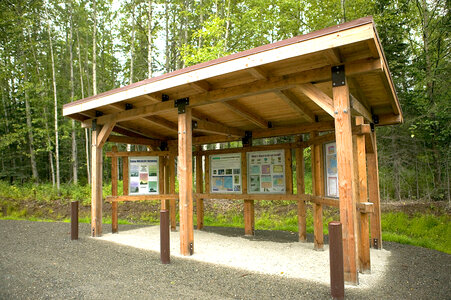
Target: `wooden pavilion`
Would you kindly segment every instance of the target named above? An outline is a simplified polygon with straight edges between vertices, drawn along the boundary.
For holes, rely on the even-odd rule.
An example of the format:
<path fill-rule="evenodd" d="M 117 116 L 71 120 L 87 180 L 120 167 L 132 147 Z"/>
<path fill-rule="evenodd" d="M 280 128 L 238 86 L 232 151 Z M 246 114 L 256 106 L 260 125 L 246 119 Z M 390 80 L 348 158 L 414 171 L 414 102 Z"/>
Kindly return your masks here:
<path fill-rule="evenodd" d="M 111 152 L 113 184 L 112 196 L 105 198 L 113 204 L 113 231 L 117 231 L 117 201 L 161 200 L 163 209 L 170 209 L 172 229 L 175 229 L 175 202 L 179 200 L 180 250 L 183 255 L 192 255 L 194 250 L 193 223 L 193 198 L 196 202 L 198 230 L 203 227 L 203 200 L 208 199 L 235 199 L 244 201 L 245 234 L 254 234 L 254 200 L 290 200 L 298 202 L 299 241 L 306 241 L 305 201 L 313 202 L 314 228 L 314 248 L 320 250 L 323 246 L 322 206 L 326 205 L 339 207 L 342 225 L 345 278 L 347 282 L 358 283 L 358 273 L 370 270 L 369 247 L 381 248 L 380 200 L 375 126 L 398 124 L 402 122 L 402 113 L 382 48 L 372 18 L 366 17 L 311 33 L 245 51 L 145 80 L 64 105 L 63 115 L 81 122 L 82 126 L 92 128 L 92 236 L 96 237 L 102 235 L 102 149 L 106 142 L 147 145 L 148 152 Z M 247 152 L 272 149 L 283 150 L 286 189 L 283 193 L 269 194 L 248 192 Z M 240 193 L 211 193 L 210 154 L 241 153 L 241 182 Z M 159 193 L 155 195 L 130 195 L 128 187 L 128 160 L 130 156 L 159 156 Z M 322 143 L 336 141 L 339 198 L 326 197 L 324 189 L 324 158 Z M 303 149 L 311 146 L 312 160 L 313 194 L 305 194 Z M 294 142 L 253 147 L 252 139 L 295 135 Z M 201 145 L 242 140 L 242 147 L 218 150 L 205 150 Z M 117 195 L 118 160 L 123 157 L 124 195 Z M 293 193 L 292 156 L 295 160 L 297 194 Z M 175 192 L 175 160 L 177 156 L 179 192 Z M 195 159 L 196 191 L 193 190 L 193 155 Z M 309 139 L 301 139 L 309 133 Z M 203 156 L 206 165 L 203 171 Z"/>

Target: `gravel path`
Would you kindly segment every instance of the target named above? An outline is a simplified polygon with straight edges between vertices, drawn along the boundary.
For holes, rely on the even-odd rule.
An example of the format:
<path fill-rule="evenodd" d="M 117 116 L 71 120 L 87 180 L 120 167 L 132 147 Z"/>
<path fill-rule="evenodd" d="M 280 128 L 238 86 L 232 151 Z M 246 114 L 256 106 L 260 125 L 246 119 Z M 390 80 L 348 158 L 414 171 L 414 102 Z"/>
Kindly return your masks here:
<path fill-rule="evenodd" d="M 143 299 L 318 299 L 329 299 L 329 285 L 307 280 L 283 277 L 275 275 L 268 275 L 175 257 L 171 257 L 171 265 L 162 265 L 159 260 L 159 253 L 116 244 L 98 239 L 89 238 L 89 224 L 80 224 L 80 241 L 70 241 L 69 223 L 49 223 L 0 220 L 0 299 L 40 299 L 44 298 L 71 299 L 120 299 L 124 298 Z M 451 299 L 451 255 L 427 249 L 392 243 L 385 243 L 384 248 L 390 252 L 384 278 L 380 280 L 371 288 L 347 288 L 345 292 L 348 299 Z M 258 232 L 256 239 L 289 243 L 293 240 L 293 236 L 285 232 L 266 232 Z M 225 228 L 208 228 L 207 231 L 212 231 L 223 236 L 237 236 L 241 234 L 242 229 Z M 121 232 L 137 229 L 141 226 L 120 225 Z M 107 224 L 103 230 L 110 230 Z"/>

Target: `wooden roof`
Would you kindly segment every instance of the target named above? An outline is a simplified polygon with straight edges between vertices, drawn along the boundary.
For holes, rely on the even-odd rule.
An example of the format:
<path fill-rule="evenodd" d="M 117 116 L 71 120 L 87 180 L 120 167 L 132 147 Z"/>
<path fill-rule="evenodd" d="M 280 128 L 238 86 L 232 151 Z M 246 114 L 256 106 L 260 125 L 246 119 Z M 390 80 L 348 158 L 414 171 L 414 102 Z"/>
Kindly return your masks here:
<path fill-rule="evenodd" d="M 94 119 L 99 125 L 115 123 L 114 131 L 122 135 L 137 138 L 149 138 L 159 140 L 177 140 L 177 115 L 176 100 L 187 97 L 195 119 L 193 143 L 202 143 L 238 140 L 248 131 L 252 131 L 254 137 L 273 136 L 300 133 L 295 128 L 326 130 L 333 125 L 332 79 L 331 66 L 344 65 L 351 96 L 352 114 L 363 115 L 369 123 L 376 116 L 379 120 L 379 125 L 402 123 L 402 114 L 394 87 L 372 17 L 366 17 L 304 35 L 259 47 L 162 75 L 66 104 L 63 108 L 63 115 L 80 121 L 88 128 Z"/>

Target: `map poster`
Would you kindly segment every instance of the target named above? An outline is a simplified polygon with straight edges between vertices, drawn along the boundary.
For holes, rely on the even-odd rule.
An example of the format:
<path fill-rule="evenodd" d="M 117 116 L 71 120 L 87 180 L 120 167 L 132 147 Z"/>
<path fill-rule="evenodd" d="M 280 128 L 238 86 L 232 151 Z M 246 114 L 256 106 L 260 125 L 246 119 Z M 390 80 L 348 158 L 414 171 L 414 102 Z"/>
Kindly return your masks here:
<path fill-rule="evenodd" d="M 159 194 L 158 186 L 159 157 L 152 157 L 129 157 L 129 194 L 132 195 Z"/>
<path fill-rule="evenodd" d="M 241 153 L 230 153 L 232 154 L 210 155 L 210 163 L 210 193 L 235 193 L 240 194 L 242 193 L 241 184 Z"/>
<path fill-rule="evenodd" d="M 331 142 L 333 143 L 328 143 L 324 145 L 324 152 L 326 172 L 325 177 L 326 183 L 326 192 L 328 197 L 339 197 L 338 190 L 338 172 L 337 163 L 336 142 Z"/>
<path fill-rule="evenodd" d="M 285 173 L 285 161 L 284 150 L 275 150 L 271 151 L 247 152 L 248 172 L 248 193 L 273 194 L 283 194 L 286 192 Z"/>

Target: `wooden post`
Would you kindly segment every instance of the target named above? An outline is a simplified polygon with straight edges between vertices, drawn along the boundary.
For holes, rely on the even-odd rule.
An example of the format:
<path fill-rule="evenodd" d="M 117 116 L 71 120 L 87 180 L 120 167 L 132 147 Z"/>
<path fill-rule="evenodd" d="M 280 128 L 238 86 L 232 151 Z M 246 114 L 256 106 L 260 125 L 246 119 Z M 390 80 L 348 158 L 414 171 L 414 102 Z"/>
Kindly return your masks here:
<path fill-rule="evenodd" d="M 173 151 L 170 151 L 169 160 L 169 173 L 170 179 L 169 186 L 170 194 L 175 194 L 175 182 L 176 178 L 175 167 L 175 157 L 176 157 Z M 170 215 L 171 231 L 176 231 L 176 200 L 171 198 L 170 203 Z"/>
<path fill-rule="evenodd" d="M 251 236 L 255 235 L 255 209 L 254 200 L 244 200 L 244 219 L 245 231 L 245 235 Z M 247 153 L 242 151 L 241 156 L 241 163 L 242 185 L 242 193 L 247 195 Z M 242 147 L 247 147 L 251 145 L 249 144 L 245 145 Z"/>
<path fill-rule="evenodd" d="M 368 180 L 369 201 L 373 203 L 374 211 L 371 215 L 371 247 L 377 249 L 382 249 L 382 242 L 381 219 L 380 197 L 379 184 L 378 161 L 376 139 L 376 133 L 374 132 L 370 134 L 373 136 L 374 147 L 374 153 L 367 153 Z"/>
<path fill-rule="evenodd" d="M 124 156 L 123 158 L 122 156 L 123 172 L 123 195 L 128 195 L 129 193 L 129 158 Z"/>
<path fill-rule="evenodd" d="M 164 157 L 160 156 L 158 159 L 159 163 L 159 168 L 158 181 L 159 179 L 158 190 L 159 194 L 162 195 L 164 194 L 165 182 L 164 166 L 165 162 L 164 161 Z M 167 200 L 162 198 L 161 202 L 161 210 L 166 210 L 168 209 L 166 201 Z"/>
<path fill-rule="evenodd" d="M 305 171 L 304 164 L 303 148 L 295 148 L 296 166 L 296 175 L 297 195 L 305 194 L 305 190 L 304 171 Z M 305 201 L 301 200 L 298 200 L 298 232 L 299 242 L 306 242 L 306 214 Z M 296 142 L 302 142 L 302 137 L 300 136 L 296 138 Z"/>
<path fill-rule="evenodd" d="M 102 128 L 101 126 L 96 126 L 93 123 L 92 138 L 92 142 L 91 149 L 92 157 L 91 196 L 91 235 L 94 237 L 100 237 L 102 234 L 102 167 L 102 146 L 98 147 L 99 139 L 98 141 L 99 134 Z"/>
<path fill-rule="evenodd" d="M 358 201 L 362 203 L 368 201 L 367 184 L 366 156 L 365 145 L 365 135 L 353 135 L 354 150 L 354 161 L 355 165 L 354 167 L 355 173 L 354 177 L 358 196 Z M 370 264 L 369 232 L 369 217 L 367 212 L 361 212 L 357 213 L 357 217 L 360 229 L 358 233 L 358 245 L 359 271 L 362 273 L 369 273 L 371 269 Z M 362 116 L 358 116 L 355 118 L 357 126 L 365 123 Z"/>
<path fill-rule="evenodd" d="M 169 156 L 165 156 L 160 158 L 164 160 L 164 194 L 170 194 L 170 177 Z M 165 202 L 166 208 L 169 212 L 170 208 L 170 204 L 168 203 L 171 201 L 166 199 Z"/>
<path fill-rule="evenodd" d="M 286 187 L 286 194 L 293 194 L 293 178 L 292 159 L 292 154 L 291 149 L 285 149 L 285 167 Z"/>
<path fill-rule="evenodd" d="M 118 157 L 114 156 L 112 158 L 111 156 L 112 162 L 111 174 L 112 180 L 112 196 L 117 196 L 118 194 Z M 117 233 L 118 231 L 118 202 L 113 201 L 111 204 L 112 206 L 112 233 Z M 112 152 L 117 152 L 117 146 L 113 146 L 112 148 Z"/>
<path fill-rule="evenodd" d="M 312 177 L 313 195 L 318 196 L 323 196 L 324 177 L 323 172 L 323 164 L 322 145 L 318 144 L 313 144 L 311 149 L 312 173 Z M 322 205 L 318 203 L 314 203 L 313 206 L 314 232 L 314 249 L 318 251 L 323 251 L 324 249 L 323 221 Z M 318 132 L 313 132 L 310 134 L 310 138 L 314 138 L 318 136 Z"/>
<path fill-rule="evenodd" d="M 202 193 L 203 191 L 203 181 L 202 160 L 203 155 L 196 155 L 196 193 Z M 199 230 L 203 229 L 204 213 L 204 206 L 203 199 L 198 198 L 197 200 L 196 198 L 197 221 L 197 229 Z M 195 151 L 201 151 L 201 146 L 197 146 Z"/>
<path fill-rule="evenodd" d="M 186 107 L 184 113 L 179 113 L 178 118 L 178 155 L 179 159 L 178 163 L 179 187 L 179 203 L 180 225 L 180 250 L 182 255 L 192 255 L 194 251 L 193 230 L 193 201 L 192 162 L 192 119 L 191 108 Z"/>
<path fill-rule="evenodd" d="M 343 74 L 343 78 L 333 82 L 333 96 L 335 120 L 335 130 L 337 153 L 337 163 L 339 180 L 339 198 L 340 220 L 343 226 L 344 277 L 346 282 L 358 284 L 357 262 L 356 241 L 356 211 L 354 185 L 352 133 L 352 122 L 350 107 L 349 89 L 344 76 L 344 66 L 332 68 L 333 76 Z"/>

